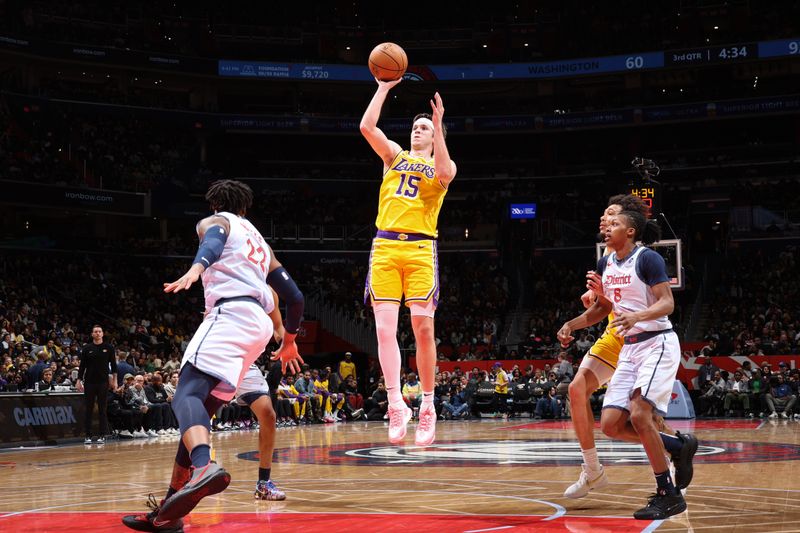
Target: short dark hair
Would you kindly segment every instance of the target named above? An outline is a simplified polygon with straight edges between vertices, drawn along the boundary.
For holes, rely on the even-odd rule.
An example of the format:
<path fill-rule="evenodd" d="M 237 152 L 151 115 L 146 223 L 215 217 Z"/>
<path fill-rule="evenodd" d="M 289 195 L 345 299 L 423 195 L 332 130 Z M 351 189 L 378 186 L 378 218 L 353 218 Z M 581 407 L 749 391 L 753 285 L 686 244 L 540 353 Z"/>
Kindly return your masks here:
<path fill-rule="evenodd" d="M 209 188 L 205 196 L 213 211 L 224 211 L 236 214 L 246 213 L 247 209 L 251 207 L 253 200 L 253 191 L 249 186 L 242 182 L 236 180 L 223 179 L 214 182 Z"/>
<path fill-rule="evenodd" d="M 100 325 L 98 324 L 94 324 L 96 325 L 93 325 L 92 329 L 98 328 L 102 329 L 104 328 Z"/>
<path fill-rule="evenodd" d="M 616 195 L 609 198 L 607 206 L 615 205 L 619 205 L 622 207 L 622 211 L 635 211 L 640 213 L 644 216 L 647 216 L 648 209 L 644 202 L 641 198 L 628 194 L 619 194 L 621 195 Z"/>
<path fill-rule="evenodd" d="M 420 113 L 415 116 L 414 117 L 412 121 L 412 126 L 418 119 L 422 118 L 426 118 L 430 120 L 432 120 L 432 115 L 428 113 Z M 443 122 L 442 125 L 442 132 L 444 137 L 446 138 L 447 134 L 447 130 L 446 126 Z"/>
<path fill-rule="evenodd" d="M 629 227 L 633 227 L 635 231 L 634 237 L 634 241 L 641 241 L 643 244 L 648 245 L 658 241 L 661 235 L 661 228 L 655 220 L 647 220 L 644 214 L 637 211 L 633 211 L 623 210 L 619 215 L 628 219 L 629 223 Z"/>

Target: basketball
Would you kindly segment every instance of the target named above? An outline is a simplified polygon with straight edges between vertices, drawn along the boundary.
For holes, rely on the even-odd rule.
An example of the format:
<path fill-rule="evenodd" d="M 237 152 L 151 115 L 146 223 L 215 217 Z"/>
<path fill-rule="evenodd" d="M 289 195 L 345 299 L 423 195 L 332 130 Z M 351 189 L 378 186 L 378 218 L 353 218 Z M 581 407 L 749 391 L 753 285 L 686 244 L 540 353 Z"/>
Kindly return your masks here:
<path fill-rule="evenodd" d="M 401 78 L 406 70 L 408 65 L 408 61 L 406 53 L 398 44 L 387 42 L 377 45 L 371 52 L 369 58 L 369 68 L 374 77 L 382 81 L 392 81 Z"/>

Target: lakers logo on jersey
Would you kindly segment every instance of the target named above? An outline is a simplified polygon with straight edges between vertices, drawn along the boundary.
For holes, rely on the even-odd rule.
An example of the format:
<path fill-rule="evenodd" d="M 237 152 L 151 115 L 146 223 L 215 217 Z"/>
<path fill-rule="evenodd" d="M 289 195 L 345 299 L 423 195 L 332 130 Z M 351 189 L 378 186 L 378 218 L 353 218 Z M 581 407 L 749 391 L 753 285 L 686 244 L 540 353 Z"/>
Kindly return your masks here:
<path fill-rule="evenodd" d="M 395 157 L 384 176 L 380 191 L 379 209 L 376 225 L 379 230 L 424 234 L 433 237 L 437 237 L 437 222 L 442 203 L 447 190 L 435 176 L 434 160 L 419 156 L 415 156 L 406 151 L 402 151 Z"/>

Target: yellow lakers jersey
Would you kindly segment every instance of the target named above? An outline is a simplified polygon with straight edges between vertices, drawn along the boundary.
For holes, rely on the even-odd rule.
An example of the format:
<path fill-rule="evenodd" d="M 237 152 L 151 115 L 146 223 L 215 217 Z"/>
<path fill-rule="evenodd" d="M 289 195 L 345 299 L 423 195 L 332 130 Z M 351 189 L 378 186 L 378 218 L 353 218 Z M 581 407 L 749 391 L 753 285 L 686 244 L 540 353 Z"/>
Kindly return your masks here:
<path fill-rule="evenodd" d="M 434 160 L 419 156 L 413 156 L 407 151 L 401 151 L 394 159 L 384 175 L 380 190 L 378 215 L 375 223 L 379 230 L 409 233 L 419 233 L 438 238 L 437 222 L 440 210 L 447 190 L 435 176 Z"/>

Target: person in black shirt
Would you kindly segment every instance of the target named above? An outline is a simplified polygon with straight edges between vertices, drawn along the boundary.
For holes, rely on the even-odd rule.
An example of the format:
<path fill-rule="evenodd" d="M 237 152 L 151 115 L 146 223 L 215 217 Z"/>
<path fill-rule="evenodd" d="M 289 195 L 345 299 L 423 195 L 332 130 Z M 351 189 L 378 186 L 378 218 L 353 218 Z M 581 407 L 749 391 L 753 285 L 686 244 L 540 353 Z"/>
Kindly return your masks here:
<path fill-rule="evenodd" d="M 103 342 L 103 330 L 101 326 L 95 325 L 92 330 L 93 343 L 83 345 L 78 374 L 77 390 L 84 391 L 85 405 L 85 444 L 91 444 L 92 440 L 91 420 L 95 402 L 97 403 L 100 428 L 100 435 L 97 440 L 98 444 L 104 444 L 104 438 L 107 433 L 107 419 L 106 415 L 108 391 L 115 389 L 116 381 L 114 377 L 117 372 L 115 350 L 110 344 Z"/>
<path fill-rule="evenodd" d="M 53 372 L 49 367 L 42 372 L 42 380 L 38 382 L 38 391 L 47 391 L 55 389 L 55 384 L 53 381 Z"/>

